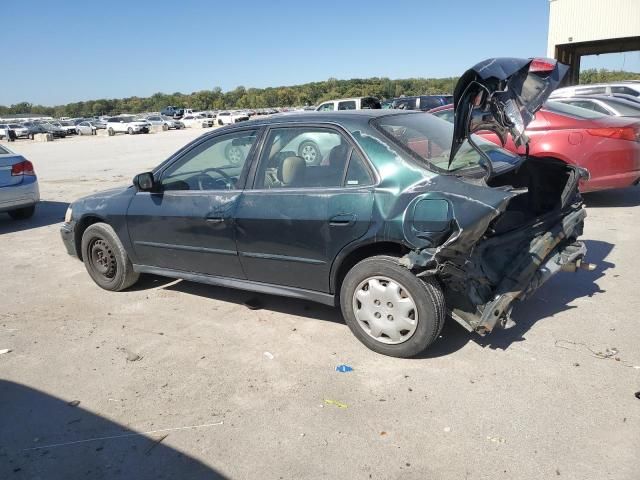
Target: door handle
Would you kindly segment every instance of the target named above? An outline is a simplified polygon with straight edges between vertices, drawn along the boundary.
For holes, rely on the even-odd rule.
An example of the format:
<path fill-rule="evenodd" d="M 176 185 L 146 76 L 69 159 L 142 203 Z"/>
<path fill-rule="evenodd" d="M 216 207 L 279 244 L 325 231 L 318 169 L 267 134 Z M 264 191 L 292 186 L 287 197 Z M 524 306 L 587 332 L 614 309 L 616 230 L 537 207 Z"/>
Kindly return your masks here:
<path fill-rule="evenodd" d="M 206 220 L 208 223 L 219 224 L 217 223 L 222 223 L 225 221 L 224 217 L 207 217 Z"/>
<path fill-rule="evenodd" d="M 339 214 L 330 218 L 329 223 L 330 226 L 346 226 L 353 225 L 356 220 L 356 214 Z"/>

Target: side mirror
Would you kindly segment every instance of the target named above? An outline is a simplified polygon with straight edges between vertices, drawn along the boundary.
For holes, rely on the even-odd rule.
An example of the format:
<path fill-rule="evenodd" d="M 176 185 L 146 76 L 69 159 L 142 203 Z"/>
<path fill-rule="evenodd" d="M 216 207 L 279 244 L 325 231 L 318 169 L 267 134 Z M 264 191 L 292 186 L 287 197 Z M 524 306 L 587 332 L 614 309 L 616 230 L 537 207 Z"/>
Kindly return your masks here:
<path fill-rule="evenodd" d="M 133 184 L 136 186 L 139 191 L 154 191 L 157 185 L 154 178 L 153 173 L 149 172 L 147 172 L 136 175 L 133 180 Z"/>

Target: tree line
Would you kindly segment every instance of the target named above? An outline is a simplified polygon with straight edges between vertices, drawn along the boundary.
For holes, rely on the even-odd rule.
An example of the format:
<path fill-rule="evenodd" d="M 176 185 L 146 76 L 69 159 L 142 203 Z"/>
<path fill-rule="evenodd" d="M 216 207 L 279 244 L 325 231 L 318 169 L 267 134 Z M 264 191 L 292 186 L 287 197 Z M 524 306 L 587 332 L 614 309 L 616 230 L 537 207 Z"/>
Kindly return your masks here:
<path fill-rule="evenodd" d="M 452 94 L 458 77 L 446 78 L 415 78 L 403 79 L 375 78 L 340 80 L 333 78 L 323 81 L 291 86 L 260 88 L 247 88 L 240 86 L 224 93 L 220 87 L 186 94 L 178 92 L 171 94 L 157 93 L 149 97 L 130 97 L 118 99 L 100 99 L 55 106 L 44 106 L 23 102 L 8 106 L 0 106 L 0 115 L 22 114 L 28 113 L 58 117 L 84 117 L 158 111 L 169 105 L 191 108 L 199 110 L 246 109 L 315 105 L 330 99 L 349 97 L 371 96 L 386 99 L 402 96 L 432 94 Z M 580 72 L 580 84 L 616 81 L 627 79 L 640 79 L 640 73 L 591 69 Z"/>

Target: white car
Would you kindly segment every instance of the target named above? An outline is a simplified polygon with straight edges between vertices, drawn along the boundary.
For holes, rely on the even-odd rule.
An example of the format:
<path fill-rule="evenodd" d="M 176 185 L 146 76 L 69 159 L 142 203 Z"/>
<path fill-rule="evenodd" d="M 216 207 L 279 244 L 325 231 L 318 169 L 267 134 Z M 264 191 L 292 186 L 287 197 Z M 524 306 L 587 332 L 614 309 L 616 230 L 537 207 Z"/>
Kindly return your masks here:
<path fill-rule="evenodd" d="M 150 115 L 145 118 L 141 119 L 146 121 L 154 126 L 162 126 L 164 130 L 173 129 L 179 130 L 186 127 L 181 121 L 173 119 L 169 117 L 160 115 Z"/>
<path fill-rule="evenodd" d="M 22 138 L 20 137 L 28 138 L 30 133 L 29 129 L 23 125 L 15 124 L 0 124 L 0 138 L 7 138 L 7 130 L 13 130 L 17 138 Z"/>
<path fill-rule="evenodd" d="M 76 126 L 72 121 L 64 120 L 62 121 L 55 121 L 47 122 L 50 124 L 63 130 L 64 130 L 67 135 L 73 135 L 77 134 L 77 130 Z"/>
<path fill-rule="evenodd" d="M 84 121 L 77 124 L 76 127 L 79 136 L 80 135 L 96 135 L 97 127 L 94 122 L 90 121 Z"/>
<path fill-rule="evenodd" d="M 328 101 L 321 104 L 316 108 L 316 111 L 329 111 L 350 110 L 373 109 L 381 109 L 381 102 L 376 97 L 356 97 L 354 98 L 348 98 Z"/>
<path fill-rule="evenodd" d="M 223 111 L 217 114 L 217 121 L 218 125 L 228 125 L 242 121 L 245 121 L 249 119 L 248 114 L 239 112 Z"/>
<path fill-rule="evenodd" d="M 631 97 L 640 98 L 640 81 L 629 80 L 629 81 L 583 85 L 579 85 L 560 88 L 553 91 L 549 98 L 570 97 L 584 95 L 622 95 Z"/>
<path fill-rule="evenodd" d="M 149 133 L 150 127 L 151 126 L 149 122 L 142 120 L 136 120 L 132 117 L 113 117 L 108 119 L 107 124 L 107 131 L 109 136 L 113 136 L 117 133 L 127 133 L 131 135 L 141 133 Z"/>
<path fill-rule="evenodd" d="M 201 127 L 205 128 L 212 127 L 214 123 L 212 118 L 207 117 L 203 115 L 196 115 L 190 114 L 192 115 L 186 115 L 180 120 L 185 126 L 190 128 L 197 127 Z"/>

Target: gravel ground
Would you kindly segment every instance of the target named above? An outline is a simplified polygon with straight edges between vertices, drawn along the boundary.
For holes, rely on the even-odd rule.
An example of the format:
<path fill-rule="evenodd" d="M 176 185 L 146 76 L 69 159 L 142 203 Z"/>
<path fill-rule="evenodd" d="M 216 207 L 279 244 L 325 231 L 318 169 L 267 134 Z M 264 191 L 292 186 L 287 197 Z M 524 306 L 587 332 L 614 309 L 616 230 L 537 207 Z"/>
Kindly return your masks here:
<path fill-rule="evenodd" d="M 87 478 L 376 479 L 639 479 L 640 464 L 640 400 L 634 397 L 640 385 L 640 333 L 637 326 L 640 303 L 636 280 L 639 272 L 640 188 L 589 195 L 585 238 L 596 271 L 557 275 L 530 300 L 514 309 L 515 328 L 483 338 L 469 333 L 450 320 L 436 344 L 422 358 L 407 360 L 384 357 L 369 351 L 352 336 L 337 310 L 303 301 L 258 295 L 264 308 L 250 311 L 244 304 L 254 294 L 149 276 L 129 292 L 109 293 L 93 284 L 81 263 L 65 254 L 58 231 L 67 203 L 80 196 L 129 182 L 133 174 L 148 170 L 202 131 L 189 130 L 151 135 L 71 138 L 49 143 L 16 142 L 12 147 L 34 162 L 40 179 L 42 202 L 34 218 L 16 223 L 0 213 L 0 246 L 4 271 L 0 281 L 0 349 L 12 349 L 0 357 L 0 478 L 55 479 Z M 335 371 L 342 362 L 354 367 L 348 374 Z"/>

